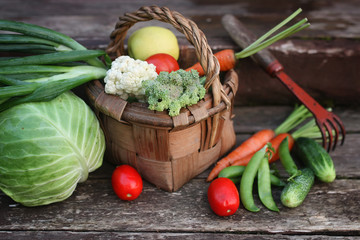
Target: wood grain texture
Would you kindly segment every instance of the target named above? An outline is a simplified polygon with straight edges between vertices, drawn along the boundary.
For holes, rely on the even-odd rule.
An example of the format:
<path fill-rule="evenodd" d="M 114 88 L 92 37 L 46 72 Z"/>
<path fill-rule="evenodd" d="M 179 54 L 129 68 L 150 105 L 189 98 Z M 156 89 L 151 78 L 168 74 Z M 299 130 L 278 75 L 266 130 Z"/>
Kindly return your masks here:
<path fill-rule="evenodd" d="M 357 150 L 360 137 L 358 121 L 360 111 L 352 109 L 341 109 L 338 113 L 348 125 L 349 134 L 346 143 L 330 154 L 333 158 L 338 177 L 333 183 L 327 184 L 316 181 L 305 201 L 299 208 L 291 209 L 282 206 L 280 202 L 281 188 L 273 188 L 274 198 L 280 210 L 280 214 L 269 211 L 262 206 L 255 191 L 254 198 L 261 211 L 255 214 L 247 211 L 241 206 L 235 215 L 224 218 L 216 216 L 209 207 L 206 196 L 208 184 L 205 180 L 211 167 L 186 184 L 177 192 L 169 193 L 159 189 L 145 181 L 143 192 L 138 199 L 132 202 L 126 202 L 119 200 L 113 192 L 110 179 L 113 170 L 115 166 L 107 162 L 98 170 L 91 174 L 88 181 L 79 185 L 73 195 L 65 201 L 47 206 L 31 208 L 26 208 L 15 203 L 8 197 L 0 192 L 0 239 L 8 239 L 12 237 L 19 239 L 25 239 L 25 233 L 40 239 L 105 239 L 117 237 L 127 239 L 135 238 L 140 239 L 152 238 L 157 239 L 214 239 L 224 239 L 241 236 L 252 239 L 357 239 L 360 235 L 359 203 L 360 199 L 360 173 L 359 164 L 360 154 Z M 274 127 L 293 110 L 288 107 L 237 107 L 234 112 L 241 115 L 233 119 L 237 130 L 238 145 L 260 126 L 265 127 Z M 280 173 L 285 177 L 284 173 L 280 167 Z M 270 117 L 276 113 L 277 118 Z"/>
<path fill-rule="evenodd" d="M 114 28 L 119 16 L 135 11 L 142 6 L 153 5 L 166 6 L 173 10 L 178 11 L 186 17 L 194 21 L 205 34 L 214 52 L 227 48 L 240 49 L 231 39 L 221 23 L 221 19 L 224 14 L 233 14 L 238 18 L 259 37 L 288 16 L 298 8 L 304 9 L 298 19 L 305 17 L 309 19 L 311 26 L 305 30 L 300 32 L 269 47 L 269 49 L 284 66 L 289 75 L 312 96 L 322 104 L 327 106 L 348 105 L 358 105 L 360 101 L 360 72 L 357 67 L 360 60 L 360 23 L 359 4 L 358 0 L 306 1 L 267 0 L 255 1 L 248 0 L 240 1 L 233 0 L 219 1 L 193 0 L 175 1 L 153 1 L 149 2 L 145 0 L 133 1 L 117 1 L 113 0 L 95 1 L 79 1 L 63 0 L 59 1 L 39 0 L 32 1 L 12 0 L 1 0 L 0 16 L 5 19 L 22 21 L 48 27 L 68 35 L 92 49 L 105 49 L 110 40 L 109 36 Z M 250 59 L 244 59 L 238 62 L 236 69 L 239 75 L 240 82 L 236 102 L 243 105 L 284 104 L 291 104 L 295 98 L 276 80 L 270 77 Z M 128 32 L 128 36 L 134 31 L 147 24 L 162 26 L 171 29 L 178 37 L 181 48 L 180 65 L 185 68 L 194 63 L 197 59 L 194 51 L 184 36 L 168 24 L 156 21 L 135 24 Z"/>
<path fill-rule="evenodd" d="M 305 240 L 355 240 L 359 238 L 355 236 L 338 236 L 318 235 L 314 236 L 304 235 L 296 235 L 274 234 L 270 235 L 262 234 L 241 234 L 241 236 L 235 233 L 177 233 L 147 232 L 143 233 L 129 232 L 97 232 L 91 231 L 87 232 L 71 231 L 66 232 L 58 231 L 49 231 L 45 232 L 33 231 L 24 231 L 20 232 L 14 231 L 8 231 L 4 232 L 0 232 L 0 238 L 3 240 L 12 240 L 16 238 L 17 240 L 38 239 L 49 239 L 86 240 L 92 240 L 125 239 L 137 239 L 141 240 L 156 239 L 172 239 L 176 240 L 191 239 L 201 240 L 216 239 L 221 240 L 236 239 L 240 238 L 250 240 L 271 240 L 275 239 L 280 240 L 296 240 L 300 239 Z"/>
<path fill-rule="evenodd" d="M 359 204 L 360 200 L 360 153 L 358 149 L 360 142 L 360 80 L 359 64 L 360 60 L 360 14 L 359 0 L 310 1 L 264 0 L 259 1 L 245 0 L 186 0 L 182 1 L 154 0 L 151 5 L 166 6 L 193 20 L 205 34 L 214 52 L 230 47 L 237 51 L 241 50 L 231 39 L 221 24 L 221 18 L 225 13 L 233 14 L 258 36 L 262 34 L 300 7 L 304 10 L 301 17 L 308 17 L 312 27 L 273 45 L 269 49 L 284 65 L 288 74 L 311 95 L 325 106 L 332 106 L 334 111 L 344 122 L 347 132 L 346 143 L 331 153 L 336 168 L 337 178 L 332 184 L 324 184 L 317 181 L 303 204 L 299 208 L 289 209 L 280 204 L 280 188 L 274 188 L 274 198 L 280 209 L 280 213 L 271 212 L 263 207 L 255 194 L 256 204 L 262 209 L 258 214 L 250 213 L 241 206 L 237 213 L 231 217 L 221 218 L 211 212 L 206 197 L 208 184 L 205 180 L 212 166 L 183 186 L 178 192 L 168 193 L 145 181 L 143 193 L 134 202 L 124 202 L 118 199 L 112 191 L 110 179 L 115 166 L 106 161 L 100 169 L 90 174 L 88 181 L 79 185 L 73 195 L 63 202 L 41 207 L 27 208 L 17 204 L 3 193 L 0 193 L 0 239 L 157 239 L 289 239 L 352 240 L 360 238 Z M 62 0 L 55 1 L 45 0 L 24 1 L 20 0 L 1 0 L 0 5 L 0 15 L 2 19 L 23 21 L 40 25 L 65 33 L 91 49 L 105 49 L 109 42 L 109 36 L 119 16 L 151 3 L 144 0 L 133 1 L 123 0 L 84 1 Z M 270 77 L 249 58 L 237 62 L 236 71 L 239 76 L 239 88 L 236 96 L 233 120 L 237 145 L 258 130 L 265 128 L 275 129 L 291 111 L 296 101 L 282 85 Z M 183 36 L 167 24 L 154 21 L 150 24 L 171 28 L 178 37 L 181 48 L 180 66 L 187 67 L 196 61 L 195 51 Z M 139 23 L 132 27 L 127 35 L 145 25 Z M 286 175 L 277 162 L 282 177 Z M 207 128 L 206 124 L 201 124 L 203 129 Z"/>
<path fill-rule="evenodd" d="M 79 185 L 77 189 L 69 199 L 61 203 L 42 207 L 31 208 L 6 206 L 12 202 L 1 195 L 2 215 L 0 222 L 2 230 L 40 230 L 44 229 L 54 231 L 65 230 L 78 231 L 87 231 L 156 232 L 190 232 L 194 233 L 209 232 L 257 233 L 268 234 L 282 233 L 287 234 L 304 234 L 308 233 L 317 234 L 325 233 L 329 235 L 348 232 L 360 234 L 360 221 L 358 213 L 358 203 L 360 199 L 360 189 L 359 180 L 337 180 L 329 185 L 316 182 L 302 205 L 294 209 L 289 209 L 281 205 L 279 201 L 280 195 L 280 188 L 273 189 L 274 199 L 280 209 L 280 213 L 271 212 L 262 206 L 256 193 L 254 195 L 255 203 L 262 210 L 255 214 L 249 212 L 242 207 L 233 216 L 225 218 L 216 216 L 209 207 L 206 195 L 208 185 L 204 179 L 193 179 L 176 193 L 166 193 L 145 182 L 144 190 L 138 199 L 133 202 L 124 202 L 117 198 L 112 189 L 110 181 L 106 179 L 96 179 Z"/>

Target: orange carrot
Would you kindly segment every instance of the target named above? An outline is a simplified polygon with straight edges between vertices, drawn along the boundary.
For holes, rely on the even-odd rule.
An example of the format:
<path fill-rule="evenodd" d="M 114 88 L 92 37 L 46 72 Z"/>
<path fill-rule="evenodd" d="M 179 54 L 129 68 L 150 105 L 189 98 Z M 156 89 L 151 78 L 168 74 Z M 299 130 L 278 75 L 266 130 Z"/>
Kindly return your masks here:
<path fill-rule="evenodd" d="M 214 54 L 214 56 L 218 59 L 220 66 L 220 71 L 227 71 L 234 68 L 236 64 L 236 60 L 234 51 L 231 49 L 225 49 Z M 203 69 L 199 62 L 194 65 L 186 69 L 186 71 L 189 71 L 193 69 L 198 71 L 200 76 L 202 76 L 205 74 Z"/>
<path fill-rule="evenodd" d="M 259 150 L 268 142 L 272 139 L 274 138 L 275 134 L 273 130 L 269 129 L 264 129 L 257 132 L 245 141 L 239 146 L 225 157 L 218 161 L 217 163 L 210 173 L 206 181 L 210 181 L 217 177 L 221 170 L 229 166 L 235 161 L 244 157 L 248 155 L 252 155 Z"/>
<path fill-rule="evenodd" d="M 232 166 L 247 166 L 247 165 L 251 159 L 253 157 L 254 153 L 252 154 L 248 154 L 250 155 L 244 156 L 244 157 L 237 160 L 230 165 Z"/>
<path fill-rule="evenodd" d="M 278 151 L 279 149 L 280 144 L 288 135 L 289 150 L 291 150 L 294 144 L 294 138 L 288 133 L 281 133 L 269 141 L 276 152 L 276 153 L 272 155 L 273 156 L 269 159 L 269 163 L 272 163 L 279 159 Z M 231 166 L 246 166 L 250 160 L 252 158 L 253 154 L 249 154 L 249 155 L 243 157 L 233 162 Z"/>

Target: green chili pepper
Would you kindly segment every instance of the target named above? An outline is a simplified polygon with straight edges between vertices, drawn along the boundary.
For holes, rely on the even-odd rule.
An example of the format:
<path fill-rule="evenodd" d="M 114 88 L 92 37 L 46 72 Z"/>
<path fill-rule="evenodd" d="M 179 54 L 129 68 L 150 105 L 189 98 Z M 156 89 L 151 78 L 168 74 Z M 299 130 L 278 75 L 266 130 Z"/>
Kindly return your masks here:
<path fill-rule="evenodd" d="M 262 158 L 258 171 L 258 189 L 259 197 L 262 203 L 270 210 L 275 211 L 279 211 L 278 207 L 276 205 L 274 200 L 273 199 L 271 189 L 271 181 L 270 174 L 269 163 L 267 158 Z"/>
<path fill-rule="evenodd" d="M 300 169 L 299 171 L 292 157 L 291 156 L 290 151 L 288 145 L 288 137 L 286 137 L 281 143 L 279 147 L 279 156 L 280 160 L 286 171 L 290 176 L 288 180 L 290 180 L 297 176 L 299 176 L 301 173 Z"/>

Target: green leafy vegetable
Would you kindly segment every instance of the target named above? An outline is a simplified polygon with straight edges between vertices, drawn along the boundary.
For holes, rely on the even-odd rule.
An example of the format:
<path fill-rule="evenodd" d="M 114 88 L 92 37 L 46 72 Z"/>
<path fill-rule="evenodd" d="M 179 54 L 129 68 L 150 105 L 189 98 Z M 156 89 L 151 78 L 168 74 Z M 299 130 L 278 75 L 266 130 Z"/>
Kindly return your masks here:
<path fill-rule="evenodd" d="M 88 178 L 88 174 L 101 166 L 105 148 L 105 139 L 96 117 L 89 107 L 79 97 L 69 92 L 67 92 L 50 101 L 46 102 L 21 104 L 0 113 L 0 189 L 14 200 L 26 206 L 35 206 L 44 205 L 64 200 L 72 194 L 78 183 L 83 182 Z"/>
<path fill-rule="evenodd" d="M 23 56 L 16 55 L 8 58 L 0 58 L 0 112 L 22 103 L 41 101 L 48 101 L 73 88 L 95 79 L 100 79 L 106 76 L 107 67 L 102 63 L 98 57 L 104 56 L 105 60 L 109 61 L 108 57 L 103 50 L 89 50 L 68 36 L 40 26 L 12 21 L 0 20 L 0 30 L 15 32 L 17 34 L 0 34 L 0 51 L 15 52 L 21 51 L 31 55 Z"/>
<path fill-rule="evenodd" d="M 142 85 L 145 90 L 145 94 L 147 98 L 147 102 L 149 103 L 149 109 L 154 110 L 160 111 L 169 110 L 169 116 L 175 116 L 179 114 L 181 108 L 195 104 L 204 97 L 206 90 L 200 82 L 199 75 L 197 71 L 193 70 L 189 72 L 181 69 L 180 70 L 171 72 L 172 73 L 165 72 L 161 72 L 155 80 L 146 80 L 142 82 Z"/>

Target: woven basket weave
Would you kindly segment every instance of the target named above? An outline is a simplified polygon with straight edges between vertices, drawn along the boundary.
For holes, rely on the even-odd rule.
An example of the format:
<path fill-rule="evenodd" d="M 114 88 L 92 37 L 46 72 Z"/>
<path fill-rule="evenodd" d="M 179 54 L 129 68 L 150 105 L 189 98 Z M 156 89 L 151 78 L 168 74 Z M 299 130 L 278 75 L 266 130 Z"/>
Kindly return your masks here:
<path fill-rule="evenodd" d="M 180 14 L 165 7 L 143 7 L 133 13 L 128 13 L 118 19 L 115 29 L 110 35 L 111 41 L 107 49 L 108 55 L 117 57 L 125 54 L 124 41 L 128 29 L 136 23 L 142 21 L 157 20 L 169 23 L 182 33 L 194 47 L 197 57 L 206 73 L 205 89 L 211 89 L 200 103 L 181 109 L 179 116 L 170 117 L 166 111 L 162 112 L 149 110 L 146 103 L 129 103 L 116 96 L 105 93 L 103 84 L 98 80 L 90 82 L 86 88 L 87 95 L 98 116 L 106 137 L 108 160 L 115 164 L 129 164 L 135 167 L 143 178 L 160 188 L 167 191 L 176 191 L 191 179 L 208 168 L 212 164 L 222 155 L 231 149 L 235 143 L 235 136 L 232 119 L 232 104 L 238 85 L 238 77 L 234 70 L 227 72 L 222 86 L 219 76 L 219 65 L 211 50 L 203 33 L 193 21 L 187 19 Z"/>

